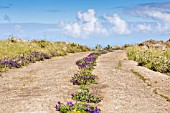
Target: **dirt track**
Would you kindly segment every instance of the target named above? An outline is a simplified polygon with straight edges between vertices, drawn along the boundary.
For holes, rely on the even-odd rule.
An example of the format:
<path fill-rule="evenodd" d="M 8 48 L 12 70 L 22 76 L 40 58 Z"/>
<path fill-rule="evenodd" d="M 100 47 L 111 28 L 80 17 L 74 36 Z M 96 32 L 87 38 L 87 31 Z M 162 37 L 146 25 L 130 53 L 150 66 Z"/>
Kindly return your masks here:
<path fill-rule="evenodd" d="M 126 55 L 124 51 L 119 50 L 114 52 L 103 55 L 98 59 L 97 66 L 94 72 L 99 78 L 99 83 L 96 85 L 91 86 L 94 90 L 96 89 L 100 89 L 102 90 L 98 90 L 99 94 L 103 96 L 104 98 L 105 99 L 98 104 L 103 111 L 103 113 L 170 113 L 170 103 L 160 96 L 153 93 L 153 90 L 156 89 L 160 93 L 166 95 L 170 97 L 170 78 L 166 75 L 152 71 L 143 67 L 137 66 L 137 62 L 127 60 L 127 59 Z M 138 77 L 133 73 L 132 74 L 131 69 L 139 73 L 147 79 L 146 83 Z"/>
<path fill-rule="evenodd" d="M 120 50 L 100 56 L 97 61 L 97 65 L 93 73 L 98 76 L 98 84 L 92 85 L 90 86 L 93 93 L 97 94 L 104 97 L 103 101 L 102 101 L 97 105 L 102 109 L 102 113 L 170 113 L 170 102 L 166 101 L 163 97 L 153 93 L 153 89 L 157 89 L 158 94 L 159 93 L 170 97 L 170 78 L 166 75 L 151 71 L 143 67 L 139 67 L 136 62 L 128 61 L 124 51 L 118 51 Z M 55 113 L 55 105 L 58 100 L 63 101 L 67 101 L 71 100 L 71 93 L 75 91 L 78 87 L 72 85 L 69 81 L 70 79 L 78 69 L 76 65 L 75 66 L 75 61 L 88 55 L 89 52 L 85 53 L 81 53 L 71 54 L 67 56 L 61 57 L 57 57 L 43 62 L 39 62 L 32 64 L 27 67 L 24 67 L 20 69 L 13 69 L 6 73 L 4 73 L 0 79 L 0 113 L 16 113 L 20 112 L 25 113 Z M 131 69 L 139 73 L 146 78 L 147 78 L 146 83 L 138 77 L 133 73 L 132 74 Z"/>

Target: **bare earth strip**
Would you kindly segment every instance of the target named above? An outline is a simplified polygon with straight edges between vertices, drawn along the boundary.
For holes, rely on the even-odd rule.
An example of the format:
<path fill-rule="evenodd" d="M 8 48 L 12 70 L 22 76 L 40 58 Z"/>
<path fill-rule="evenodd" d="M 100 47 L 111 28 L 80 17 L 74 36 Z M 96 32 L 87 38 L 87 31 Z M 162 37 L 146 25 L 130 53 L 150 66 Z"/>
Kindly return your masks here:
<path fill-rule="evenodd" d="M 158 91 L 160 93 L 170 97 L 170 78 L 166 75 L 160 73 L 154 72 L 144 67 L 137 66 L 137 62 L 127 60 L 127 55 L 126 57 L 125 51 L 119 50 L 117 51 L 100 56 L 97 62 L 97 65 L 94 71 L 94 72 L 98 77 L 99 81 L 97 85 L 95 85 L 91 86 L 94 92 L 97 91 L 99 95 L 103 96 L 105 98 L 97 105 L 102 109 L 102 113 L 170 113 L 170 102 L 167 101 L 162 97 L 152 92 L 156 88 Z M 139 73 L 146 78 L 147 78 L 146 83 L 133 73 L 132 74 L 131 69 Z"/>
<path fill-rule="evenodd" d="M 81 53 L 71 54 L 67 56 L 61 57 L 57 57 L 50 60 L 47 60 L 43 62 L 38 62 L 22 68 L 20 69 L 13 69 L 6 73 L 5 72 L 1 78 L 0 76 L 0 113 L 16 113 L 20 112 L 25 113 L 55 113 L 55 105 L 59 100 L 65 102 L 70 100 L 71 98 L 71 93 L 77 89 L 77 87 L 72 85 L 69 81 L 70 79 L 78 69 L 76 65 L 75 64 L 76 60 L 80 59 L 88 55 L 90 53 L 88 52 L 84 53 Z"/>
<path fill-rule="evenodd" d="M 97 80 L 99 84 L 90 85 L 90 90 L 94 93 L 105 98 L 101 102 L 97 104 L 102 110 L 102 113 L 170 113 L 170 102 L 166 101 L 163 97 L 152 92 L 156 89 L 158 93 L 170 97 L 170 78 L 166 75 L 152 71 L 143 67 L 137 66 L 137 62 L 127 60 L 127 55 L 126 57 L 125 51 L 121 51 L 117 50 L 117 51 L 100 56 L 97 61 L 97 65 L 93 73 L 98 76 Z M 21 69 L 15 69 L 11 70 L 3 75 L 0 79 L 0 113 L 40 113 L 54 113 L 56 112 L 54 108 L 57 101 L 60 100 L 65 102 L 71 100 L 71 95 L 78 87 L 72 85 L 69 81 L 70 79 L 78 69 L 75 64 L 76 60 L 77 60 L 86 56 L 90 53 L 88 52 L 84 53 L 71 54 L 67 56 L 53 58 L 53 59 L 35 63 Z M 136 72 L 141 74 L 144 78 L 148 79 L 145 82 L 137 76 L 131 71 L 132 69 Z"/>

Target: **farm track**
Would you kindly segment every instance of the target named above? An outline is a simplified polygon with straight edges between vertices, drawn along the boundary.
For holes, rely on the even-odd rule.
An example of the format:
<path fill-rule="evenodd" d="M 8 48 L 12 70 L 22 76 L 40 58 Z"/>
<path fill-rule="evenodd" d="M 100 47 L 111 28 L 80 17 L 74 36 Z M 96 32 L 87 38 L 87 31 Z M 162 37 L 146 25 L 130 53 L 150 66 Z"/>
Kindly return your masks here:
<path fill-rule="evenodd" d="M 119 50 L 117 50 L 117 51 L 100 56 L 98 60 L 97 61 L 97 65 L 94 71 L 94 75 L 95 73 L 98 77 L 100 79 L 98 80 L 98 84 L 92 86 L 93 90 L 94 91 L 98 89 L 99 94 L 105 98 L 97 105 L 102 109 L 103 113 L 170 113 L 170 102 L 167 101 L 162 97 L 158 95 L 153 93 L 153 90 L 156 89 L 159 93 L 170 97 L 170 78 L 166 75 L 156 72 L 154 72 L 144 67 L 137 66 L 137 63 L 133 61 L 127 60 L 127 55 L 126 57 L 125 51 Z M 131 69 L 132 69 L 136 72 L 141 74 L 143 77 L 147 79 L 145 82 L 133 73 L 132 73 Z"/>
<path fill-rule="evenodd" d="M 152 91 L 156 89 L 158 93 L 170 97 L 170 78 L 166 75 L 156 72 L 154 72 L 144 67 L 137 66 L 137 62 L 127 60 L 125 52 L 126 51 L 118 50 L 111 53 L 105 54 L 100 56 L 97 61 L 97 65 L 93 73 L 97 75 L 97 80 L 98 84 L 91 85 L 89 86 L 92 92 L 105 98 L 96 105 L 102 109 L 102 113 L 170 113 L 170 103 L 165 99 Z M 54 113 L 56 112 L 54 107 L 58 100 L 65 102 L 71 100 L 71 95 L 78 87 L 73 85 L 69 82 L 70 78 L 79 70 L 75 64 L 76 60 L 80 59 L 88 55 L 90 52 L 82 53 L 71 54 L 67 56 L 62 57 L 58 57 L 42 62 L 38 62 L 22 68 L 20 69 L 13 69 L 6 73 L 4 73 L 0 79 L 0 113 L 28 113 L 32 112 L 37 113 Z M 132 69 L 136 72 L 142 75 L 146 80 L 145 82 L 137 76 L 131 71 Z"/>
<path fill-rule="evenodd" d="M 56 57 L 49 60 L 46 60 L 42 62 L 37 62 L 33 64 L 30 64 L 29 66 L 18 69 L 14 69 L 10 70 L 6 73 L 4 73 L 0 79 L 0 113 L 51 113 L 55 113 L 55 106 L 58 100 L 59 101 L 65 102 L 70 100 L 71 93 L 73 93 L 79 87 L 73 85 L 69 82 L 70 78 L 74 75 L 74 73 L 78 71 L 78 67 L 75 64 L 76 60 L 80 59 L 87 56 L 87 55 L 91 53 L 92 52 L 86 52 L 84 53 L 76 53 L 61 57 Z"/>

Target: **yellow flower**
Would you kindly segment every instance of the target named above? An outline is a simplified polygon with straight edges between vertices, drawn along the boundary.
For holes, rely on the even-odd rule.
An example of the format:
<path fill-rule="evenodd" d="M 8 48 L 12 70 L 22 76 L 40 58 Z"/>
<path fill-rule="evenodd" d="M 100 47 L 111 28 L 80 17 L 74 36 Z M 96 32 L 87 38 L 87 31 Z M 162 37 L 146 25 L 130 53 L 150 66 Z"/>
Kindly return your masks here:
<path fill-rule="evenodd" d="M 79 111 L 75 112 L 78 113 L 82 113 Z"/>

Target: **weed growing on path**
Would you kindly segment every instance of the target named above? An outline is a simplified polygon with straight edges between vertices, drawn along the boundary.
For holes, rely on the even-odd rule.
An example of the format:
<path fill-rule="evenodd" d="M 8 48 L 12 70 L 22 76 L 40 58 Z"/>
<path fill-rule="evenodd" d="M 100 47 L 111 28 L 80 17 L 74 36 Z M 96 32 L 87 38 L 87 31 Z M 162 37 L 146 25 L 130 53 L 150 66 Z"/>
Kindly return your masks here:
<path fill-rule="evenodd" d="M 94 95 L 89 92 L 89 90 L 85 90 L 87 91 L 76 91 L 76 92 L 72 94 L 72 99 L 75 100 L 83 102 L 93 103 L 97 103 L 101 101 L 102 99 L 102 98 L 94 96 Z"/>
<path fill-rule="evenodd" d="M 138 77 L 145 82 L 146 82 L 147 79 L 139 73 L 135 71 L 132 69 L 131 70 L 132 74 L 133 73 Z"/>
<path fill-rule="evenodd" d="M 101 110 L 96 107 L 94 107 L 88 104 L 84 103 L 80 104 L 82 103 L 75 103 L 75 104 L 72 102 L 67 102 L 67 104 L 63 104 L 60 102 L 58 102 L 55 108 L 56 108 L 56 111 L 60 111 L 62 113 L 99 113 Z"/>
<path fill-rule="evenodd" d="M 159 94 L 155 88 L 153 91 L 153 93 L 154 93 L 164 98 L 169 102 L 170 102 L 170 98 L 169 97 L 162 94 Z"/>
<path fill-rule="evenodd" d="M 56 106 L 56 110 L 61 112 L 62 113 L 99 113 L 101 110 L 96 107 L 88 105 L 87 102 L 90 103 L 97 103 L 101 101 L 103 99 L 95 96 L 90 93 L 88 87 L 87 89 L 87 85 L 89 85 L 96 82 L 95 80 L 96 76 L 92 74 L 92 71 L 96 65 L 96 61 L 99 55 L 104 54 L 108 52 L 98 51 L 100 52 L 95 52 L 90 54 L 86 57 L 77 61 L 76 64 L 79 67 L 80 71 L 73 76 L 70 81 L 71 83 L 72 81 L 73 85 L 80 85 L 80 91 L 76 91 L 76 92 L 72 94 L 72 99 L 78 101 L 85 102 L 82 104 L 83 103 L 78 103 L 74 104 L 71 102 L 67 102 L 67 104 L 61 104 L 59 101 L 58 104 Z"/>
<path fill-rule="evenodd" d="M 122 65 L 122 61 L 120 59 L 117 65 L 117 69 L 121 69 Z"/>
<path fill-rule="evenodd" d="M 96 83 L 95 79 L 95 75 L 91 74 L 91 72 L 83 69 L 82 70 L 81 69 L 79 73 L 78 71 L 78 73 L 74 75 L 74 78 L 73 76 L 71 80 L 70 80 L 73 84 L 74 85 L 88 85 Z"/>

